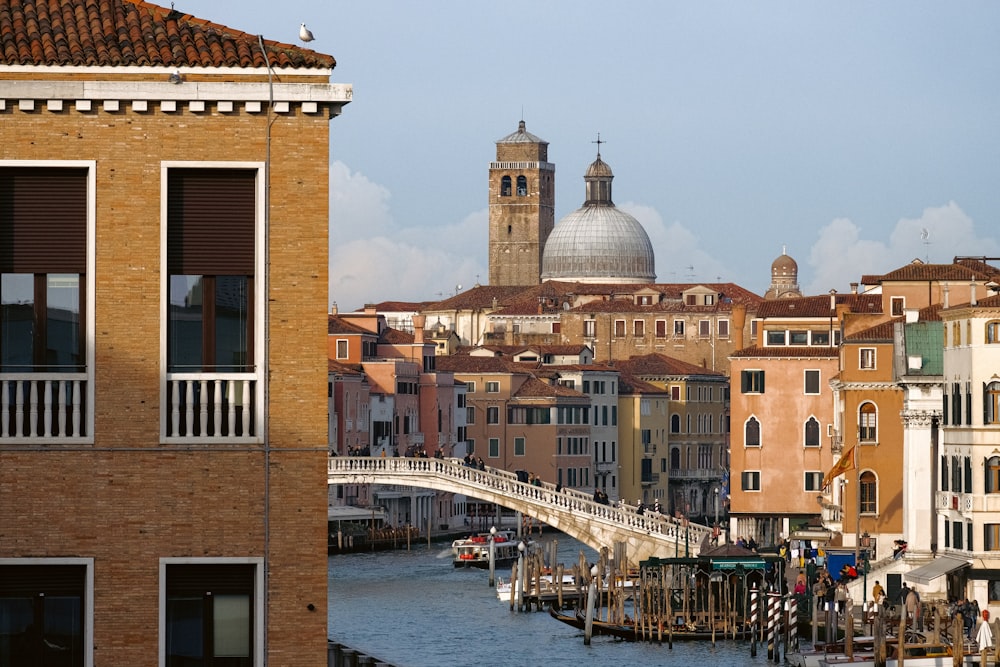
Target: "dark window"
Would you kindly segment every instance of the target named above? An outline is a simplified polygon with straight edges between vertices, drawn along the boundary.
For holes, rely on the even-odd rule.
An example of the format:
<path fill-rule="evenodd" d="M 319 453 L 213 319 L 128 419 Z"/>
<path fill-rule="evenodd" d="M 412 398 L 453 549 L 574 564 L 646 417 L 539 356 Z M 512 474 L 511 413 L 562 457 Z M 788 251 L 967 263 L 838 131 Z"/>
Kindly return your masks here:
<path fill-rule="evenodd" d="M 511 194 L 512 181 L 510 176 L 503 176 L 501 180 L 501 187 L 500 196 L 509 197 Z"/>
<path fill-rule="evenodd" d="M 984 383 L 984 424 L 996 424 L 1000 423 L 1000 382 L 994 381 L 987 384 Z"/>
<path fill-rule="evenodd" d="M 15 666 L 41 666 L 54 665 L 69 667 L 81 667 L 85 664 L 84 647 L 84 620 L 86 616 L 85 593 L 86 569 L 85 565 L 0 565 L 0 664 Z"/>
<path fill-rule="evenodd" d="M 1000 550 L 1000 524 L 994 524 L 984 524 L 984 551 L 993 551 Z M 991 596 L 991 600 L 996 599 Z"/>
<path fill-rule="evenodd" d="M 495 406 L 491 406 L 486 408 L 486 418 L 487 424 L 499 424 L 499 408 Z"/>
<path fill-rule="evenodd" d="M 941 491 L 949 491 L 949 482 L 950 478 L 949 471 L 949 457 L 943 455 L 940 460 L 941 466 L 940 470 L 941 484 Z"/>
<path fill-rule="evenodd" d="M 169 667 L 185 667 L 192 665 L 211 667 L 251 667 L 253 663 L 253 638 L 255 630 L 253 622 L 255 565 L 229 564 L 179 564 L 166 566 L 166 635 L 165 639 L 166 663 Z"/>
<path fill-rule="evenodd" d="M 810 417 L 810 419 L 806 422 L 804 432 L 805 430 L 804 438 L 805 446 L 816 447 L 820 445 L 820 426 L 818 421 L 814 417 Z"/>
<path fill-rule="evenodd" d="M 167 260 L 169 276 L 168 368 L 173 372 L 251 372 L 254 366 L 253 354 L 256 193 L 256 170 L 172 169 L 168 172 L 167 217 Z"/>
<path fill-rule="evenodd" d="M 655 320 L 655 338 L 666 338 L 666 320 Z"/>
<path fill-rule="evenodd" d="M 863 442 L 873 442 L 877 441 L 877 415 L 876 406 L 872 403 L 866 402 L 859 408 L 859 440 Z"/>
<path fill-rule="evenodd" d="M 84 365 L 84 340 L 87 227 L 87 168 L 0 168 L 0 372 L 81 372 Z"/>
<path fill-rule="evenodd" d="M 745 491 L 760 491 L 760 471 L 743 471 L 741 474 L 741 488 Z"/>
<path fill-rule="evenodd" d="M 804 373 L 804 394 L 820 394 L 820 370 L 806 370 Z"/>
<path fill-rule="evenodd" d="M 517 196 L 525 196 L 528 194 L 527 185 L 527 180 L 525 176 L 519 175 L 517 178 Z"/>
<path fill-rule="evenodd" d="M 670 420 L 670 432 L 675 434 L 680 433 L 680 428 L 681 420 L 679 414 L 672 414 Z"/>
<path fill-rule="evenodd" d="M 759 447 L 761 443 L 760 424 L 756 418 L 750 417 L 745 426 L 745 446 L 750 447 L 752 446 Z"/>
<path fill-rule="evenodd" d="M 870 471 L 864 471 L 860 477 L 860 489 L 861 499 L 860 512 L 863 514 L 877 514 L 877 481 L 875 475 Z"/>
<path fill-rule="evenodd" d="M 745 370 L 741 372 L 741 389 L 742 393 L 764 393 L 764 370 Z"/>

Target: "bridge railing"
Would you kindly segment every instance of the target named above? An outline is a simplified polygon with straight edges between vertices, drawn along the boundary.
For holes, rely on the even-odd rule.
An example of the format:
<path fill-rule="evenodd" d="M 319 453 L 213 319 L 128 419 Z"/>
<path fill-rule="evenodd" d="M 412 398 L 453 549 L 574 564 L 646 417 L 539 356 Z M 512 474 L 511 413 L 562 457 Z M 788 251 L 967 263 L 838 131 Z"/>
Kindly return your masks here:
<path fill-rule="evenodd" d="M 564 510 L 577 515 L 590 515 L 594 518 L 652 534 L 658 534 L 672 541 L 686 540 L 695 546 L 713 531 L 709 527 L 691 523 L 686 523 L 665 515 L 650 513 L 638 514 L 635 508 L 625 505 L 613 506 L 595 502 L 590 496 L 573 489 L 556 490 L 554 485 L 544 482 L 540 485 L 520 482 L 515 474 L 492 468 L 480 469 L 466 465 L 459 459 L 391 457 L 329 457 L 328 462 L 328 474 L 367 475 L 383 474 L 393 478 L 420 477 L 435 475 L 453 479 L 466 485 L 492 491 L 506 497 L 525 499 Z"/>

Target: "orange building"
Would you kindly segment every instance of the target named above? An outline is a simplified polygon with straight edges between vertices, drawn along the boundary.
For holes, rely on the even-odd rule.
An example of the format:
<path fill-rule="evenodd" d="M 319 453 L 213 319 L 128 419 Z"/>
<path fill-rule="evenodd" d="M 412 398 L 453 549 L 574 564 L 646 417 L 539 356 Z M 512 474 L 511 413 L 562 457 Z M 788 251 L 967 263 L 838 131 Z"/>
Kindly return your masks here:
<path fill-rule="evenodd" d="M 330 82 L 333 57 L 264 39 L 145 2 L 124 0 L 60 3 L 25 1 L 0 6 L 0 174 L 0 508 L 0 613 L 7 664 L 48 664 L 57 651 L 61 666 L 177 664 L 192 656 L 227 657 L 227 664 L 309 666 L 325 663 L 327 649 L 327 594 L 325 470 L 327 428 L 324 320 L 327 299 L 329 122 L 351 98 L 351 87 Z"/>

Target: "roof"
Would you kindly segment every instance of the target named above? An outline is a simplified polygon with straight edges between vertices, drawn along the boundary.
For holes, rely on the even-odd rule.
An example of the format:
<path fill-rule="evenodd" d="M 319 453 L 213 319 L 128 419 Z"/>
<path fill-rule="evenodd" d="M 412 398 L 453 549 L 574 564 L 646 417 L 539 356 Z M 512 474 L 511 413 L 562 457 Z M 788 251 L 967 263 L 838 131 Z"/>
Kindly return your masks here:
<path fill-rule="evenodd" d="M 957 258 L 952 264 L 928 264 L 916 259 L 909 264 L 882 275 L 866 275 L 861 277 L 861 283 L 865 285 L 874 285 L 886 282 L 931 281 L 957 281 L 984 280 L 1000 276 L 1000 269 L 976 259 L 964 258 Z"/>
<path fill-rule="evenodd" d="M 492 356 L 487 357 L 463 355 L 448 355 L 437 357 L 435 361 L 436 370 L 457 373 L 509 373 L 514 371 L 524 373 L 529 371 L 525 366 L 515 364 L 508 359 Z"/>
<path fill-rule="evenodd" d="M 562 397 L 583 398 L 587 396 L 574 389 L 559 385 L 551 385 L 531 375 L 514 393 L 512 397 L 523 398 L 551 398 Z"/>
<path fill-rule="evenodd" d="M 922 321 L 904 324 L 905 338 L 905 352 L 908 361 L 906 375 L 913 376 L 943 376 L 944 325 L 941 321 Z M 920 368 L 910 366 L 909 359 L 913 357 L 921 357 Z"/>
<path fill-rule="evenodd" d="M 669 391 L 665 388 L 653 384 L 645 381 L 624 370 L 620 370 L 618 385 L 618 391 L 619 395 L 639 394 L 657 394 L 668 395 Z"/>
<path fill-rule="evenodd" d="M 895 323 L 903 321 L 900 317 L 894 319 L 885 321 L 863 330 L 845 336 L 845 342 L 877 342 L 892 343 L 894 339 L 894 327 Z"/>
<path fill-rule="evenodd" d="M 658 353 L 631 357 L 627 360 L 615 361 L 614 366 L 623 372 L 636 376 L 692 375 L 701 376 L 711 376 L 719 378 L 726 377 L 723 373 L 715 371 Z"/>
<path fill-rule="evenodd" d="M 770 347 L 753 346 L 731 353 L 729 358 L 839 358 L 839 348 L 827 346 L 774 346 Z"/>
<path fill-rule="evenodd" d="M 352 334 L 356 335 L 361 334 L 366 334 L 372 336 L 377 336 L 374 332 L 354 324 L 345 320 L 338 315 L 330 314 L 328 317 L 328 334 L 342 334 L 340 335 Z"/>
<path fill-rule="evenodd" d="M 122 67 L 131 66 L 264 68 L 268 60 L 274 68 L 332 69 L 336 64 L 333 57 L 296 46 L 271 40 L 263 40 L 268 59 L 262 54 L 257 36 L 204 20 L 178 10 L 170 9 L 139 0 L 90 0 L 83 2 L 32 0 L 2 0 L 0 4 L 0 65 Z"/>
<path fill-rule="evenodd" d="M 757 317 L 764 319 L 769 318 L 827 318 L 831 317 L 830 295 L 768 300 L 761 303 L 757 311 Z M 878 294 L 836 294 L 834 299 L 837 306 L 846 306 L 851 313 L 882 313 L 882 297 Z"/>
<path fill-rule="evenodd" d="M 379 339 L 380 343 L 403 345 L 411 344 L 415 343 L 415 338 L 414 334 L 395 329 L 387 326 L 381 333 Z"/>
<path fill-rule="evenodd" d="M 496 143 L 520 143 L 547 144 L 548 142 L 526 131 L 526 125 L 524 120 L 520 120 L 518 130 L 496 141 Z"/>

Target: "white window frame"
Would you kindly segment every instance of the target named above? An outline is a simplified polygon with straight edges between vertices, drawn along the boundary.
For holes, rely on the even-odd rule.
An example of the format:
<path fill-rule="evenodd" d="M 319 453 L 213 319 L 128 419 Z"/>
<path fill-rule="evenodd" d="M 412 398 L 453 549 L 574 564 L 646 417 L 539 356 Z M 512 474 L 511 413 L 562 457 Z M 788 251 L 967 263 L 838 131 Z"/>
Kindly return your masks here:
<path fill-rule="evenodd" d="M 349 343 L 348 339 L 340 338 L 341 339 L 336 339 L 335 348 L 336 346 L 335 357 L 337 360 L 348 359 L 350 355 L 349 352 Z M 344 348 L 344 353 L 341 355 L 341 344 Z"/>
<path fill-rule="evenodd" d="M 485 389 L 486 393 L 500 393 L 500 381 L 486 381 L 485 384 Z"/>
<path fill-rule="evenodd" d="M 745 470 L 741 472 L 740 481 L 741 479 L 740 487 L 742 491 L 748 493 L 757 493 L 761 492 L 761 470 Z M 748 481 L 752 482 L 748 486 L 744 483 Z M 744 477 L 744 475 L 749 475 L 749 478 Z"/>
<path fill-rule="evenodd" d="M 265 604 L 264 591 L 264 559 L 259 557 L 230 557 L 208 558 L 184 557 L 160 557 L 159 568 L 158 660 L 159 667 L 165 667 L 166 647 L 166 603 L 167 565 L 254 565 L 254 577 L 253 622 L 254 638 L 253 636 L 254 667 L 263 667 L 264 663 L 264 608 Z"/>
<path fill-rule="evenodd" d="M 254 242 L 256 250 L 254 284 L 254 348 L 256 356 L 253 373 L 240 373 L 241 376 L 252 375 L 256 388 L 253 394 L 255 423 L 252 428 L 255 436 L 227 437 L 222 442 L 262 444 L 266 435 L 264 431 L 266 364 L 261 361 L 267 355 L 267 341 L 264 335 L 268 329 L 267 314 L 266 265 L 264 248 L 267 241 L 265 227 L 267 167 L 266 162 L 220 161 L 160 161 L 160 320 L 159 324 L 160 344 L 160 408 L 160 441 L 172 443 L 199 443 L 207 441 L 205 437 L 166 437 L 171 416 L 167 408 L 171 376 L 190 376 L 197 381 L 202 377 L 212 382 L 222 374 L 212 373 L 171 374 L 167 372 L 167 331 L 169 320 L 169 282 L 167 236 L 169 171 L 173 169 L 243 169 L 256 171 L 255 200 L 255 227 Z"/>
<path fill-rule="evenodd" d="M 859 349 L 859 370 L 877 370 L 877 349 L 873 347 L 863 347 Z"/>
<path fill-rule="evenodd" d="M 86 320 L 84 328 L 86 338 L 85 347 L 85 387 L 87 411 L 83 418 L 85 425 L 83 437 L 59 437 L 55 442 L 65 444 L 94 444 L 95 398 L 95 378 L 96 302 L 96 160 L 0 160 L 0 167 L 17 168 L 87 168 L 86 236 L 86 270 L 85 283 L 86 295 L 85 314 Z M 5 444 L 15 441 L 36 443 L 52 441 L 38 437 L 3 439 Z M 39 379 L 45 376 L 39 374 Z M 161 328 L 165 330 L 165 323 Z"/>

